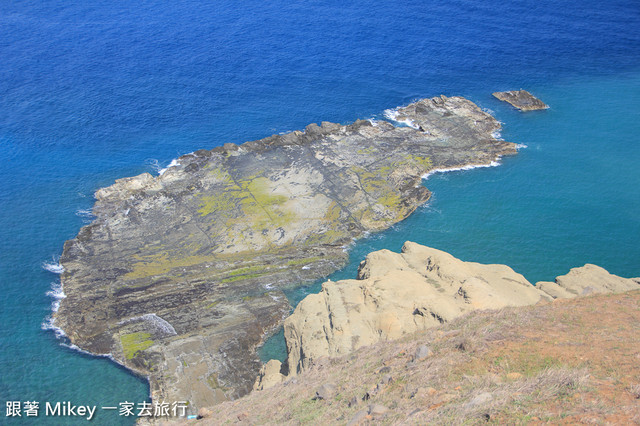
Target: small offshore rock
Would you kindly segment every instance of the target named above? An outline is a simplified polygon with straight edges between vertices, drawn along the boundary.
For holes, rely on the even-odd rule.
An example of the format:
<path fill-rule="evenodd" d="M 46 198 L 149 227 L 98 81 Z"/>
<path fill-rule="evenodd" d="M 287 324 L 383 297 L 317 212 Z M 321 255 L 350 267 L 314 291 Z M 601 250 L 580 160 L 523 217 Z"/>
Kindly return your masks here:
<path fill-rule="evenodd" d="M 315 397 L 312 399 L 326 400 L 330 399 L 336 395 L 336 385 L 332 383 L 326 383 L 328 384 L 324 384 L 319 388 L 316 391 Z"/>
<path fill-rule="evenodd" d="M 516 90 L 518 91 L 494 92 L 493 96 L 500 100 L 508 103 L 521 111 L 527 111 L 545 109 L 549 108 L 549 106 L 525 90 Z"/>

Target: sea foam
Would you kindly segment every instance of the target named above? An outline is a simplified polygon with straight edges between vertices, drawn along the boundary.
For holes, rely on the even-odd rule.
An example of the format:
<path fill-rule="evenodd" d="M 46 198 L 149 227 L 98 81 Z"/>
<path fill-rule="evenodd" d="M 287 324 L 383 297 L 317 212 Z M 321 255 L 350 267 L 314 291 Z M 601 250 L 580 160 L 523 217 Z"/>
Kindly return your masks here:
<path fill-rule="evenodd" d="M 488 164 L 471 165 L 467 165 L 459 167 L 441 168 L 437 168 L 430 171 L 422 176 L 422 179 L 427 179 L 434 174 L 439 173 L 443 173 L 456 171 L 469 170 L 479 168 L 495 167 L 501 164 L 498 159 Z"/>
<path fill-rule="evenodd" d="M 180 164 L 178 160 L 177 159 L 173 159 L 169 164 L 168 166 L 164 168 L 160 168 L 158 171 L 158 175 L 163 175 L 168 169 L 172 167 L 179 166 Z"/>
<path fill-rule="evenodd" d="M 394 121 L 394 122 L 403 124 L 409 127 L 411 127 L 415 129 L 419 129 L 419 128 L 418 124 L 417 126 L 414 121 L 410 119 L 398 120 L 398 118 L 400 114 L 397 108 L 392 109 L 388 109 L 384 111 L 384 116 L 390 120 Z"/>
<path fill-rule="evenodd" d="M 59 259 L 56 259 L 55 256 L 51 262 L 43 262 L 42 264 L 42 268 L 46 270 L 55 274 L 62 274 L 64 271 L 64 267 L 59 263 Z"/>

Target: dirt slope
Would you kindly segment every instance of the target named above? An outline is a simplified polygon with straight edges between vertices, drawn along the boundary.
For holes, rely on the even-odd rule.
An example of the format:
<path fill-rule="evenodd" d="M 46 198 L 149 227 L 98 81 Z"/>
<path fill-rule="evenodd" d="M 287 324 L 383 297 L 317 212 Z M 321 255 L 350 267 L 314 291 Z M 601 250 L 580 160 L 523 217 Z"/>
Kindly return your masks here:
<path fill-rule="evenodd" d="M 640 424 L 640 290 L 616 295 L 602 295 L 544 303 L 533 306 L 471 313 L 448 324 L 395 341 L 383 342 L 363 348 L 342 358 L 318 360 L 308 371 L 273 388 L 212 407 L 205 418 L 187 422 L 193 424 L 476 424 L 487 422 L 497 424 L 576 424 Z"/>

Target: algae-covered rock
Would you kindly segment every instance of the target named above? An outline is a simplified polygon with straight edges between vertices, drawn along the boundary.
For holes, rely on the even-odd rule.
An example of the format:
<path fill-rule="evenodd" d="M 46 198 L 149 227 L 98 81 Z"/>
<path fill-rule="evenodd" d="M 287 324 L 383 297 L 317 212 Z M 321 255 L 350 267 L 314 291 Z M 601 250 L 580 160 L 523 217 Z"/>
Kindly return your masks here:
<path fill-rule="evenodd" d="M 187 400 L 191 410 L 243 395 L 251 389 L 260 365 L 255 349 L 291 309 L 281 289 L 308 283 L 341 267 L 346 261 L 345 245 L 368 232 L 385 229 L 407 217 L 431 195 L 421 184 L 421 177 L 433 169 L 488 164 L 502 156 L 515 153 L 515 145 L 491 136 L 501 125 L 469 100 L 457 97 L 425 99 L 397 110 L 398 119 L 413 123 L 413 127 L 397 127 L 385 121 L 358 121 L 347 126 L 333 123 L 311 124 L 304 130 L 237 145 L 231 144 L 182 156 L 160 176 L 143 175 L 117 180 L 112 186 L 97 190 L 93 213 L 97 219 L 81 229 L 77 237 L 65 243 L 61 262 L 65 269 L 62 279 L 66 296 L 55 320 L 79 348 L 98 354 L 111 353 L 116 361 L 150 378 L 153 398 L 170 401 Z"/>

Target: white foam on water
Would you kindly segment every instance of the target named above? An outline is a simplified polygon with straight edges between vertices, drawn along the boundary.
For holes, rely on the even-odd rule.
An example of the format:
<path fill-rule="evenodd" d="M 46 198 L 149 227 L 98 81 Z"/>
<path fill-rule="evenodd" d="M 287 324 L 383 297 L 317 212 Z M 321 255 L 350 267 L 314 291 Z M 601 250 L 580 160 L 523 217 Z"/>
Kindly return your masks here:
<path fill-rule="evenodd" d="M 528 148 L 528 145 L 524 144 L 516 144 L 516 149 L 524 149 Z"/>
<path fill-rule="evenodd" d="M 163 175 L 168 169 L 172 167 L 179 166 L 180 164 L 178 160 L 177 159 L 173 159 L 169 164 L 167 167 L 159 169 L 158 171 L 158 175 Z"/>
<path fill-rule="evenodd" d="M 51 290 L 47 291 L 46 295 L 52 298 L 52 311 L 57 312 L 60 305 L 60 301 L 66 297 L 66 296 L 63 290 L 62 284 L 58 282 L 54 282 L 52 285 Z"/>
<path fill-rule="evenodd" d="M 501 133 L 501 130 L 496 130 L 490 134 L 495 139 L 499 140 L 503 140 Z"/>
<path fill-rule="evenodd" d="M 53 282 L 51 285 L 51 289 L 44 294 L 52 298 L 51 307 L 52 313 L 46 316 L 43 321 L 41 325 L 41 330 L 49 330 L 53 331 L 58 339 L 65 337 L 67 337 L 63 330 L 55 325 L 55 318 L 52 316 L 59 310 L 62 299 L 66 298 L 66 294 L 64 293 L 62 284 L 59 282 Z"/>
<path fill-rule="evenodd" d="M 414 121 L 410 119 L 398 120 L 398 118 L 400 114 L 398 110 L 396 109 L 386 109 L 388 110 L 384 110 L 384 116 L 390 120 L 395 121 L 393 122 L 404 124 L 409 127 L 411 127 L 415 129 L 419 129 L 419 128 L 418 124 L 417 126 Z"/>
<path fill-rule="evenodd" d="M 59 257 L 57 260 L 55 256 L 54 255 L 51 262 L 43 262 L 41 266 L 44 269 L 55 274 L 61 274 L 64 272 L 64 268 L 59 262 Z"/>
<path fill-rule="evenodd" d="M 93 221 L 93 220 L 97 217 L 93 214 L 91 209 L 80 209 L 75 212 L 75 215 L 82 218 L 84 223 L 89 223 Z"/>
<path fill-rule="evenodd" d="M 434 169 L 422 176 L 422 179 L 427 179 L 431 176 L 436 173 L 443 173 L 456 171 L 469 170 L 479 168 L 497 167 L 501 164 L 499 160 L 493 161 L 489 164 L 473 165 L 469 165 L 458 167 L 444 168 L 440 168 Z"/>
<path fill-rule="evenodd" d="M 101 358 L 105 358 L 109 359 L 114 362 L 121 365 L 123 365 L 118 362 L 117 362 L 111 353 L 105 354 L 97 354 L 86 351 L 80 348 L 76 345 L 71 343 L 60 343 L 61 346 L 65 347 L 83 354 Z"/>
<path fill-rule="evenodd" d="M 53 331 L 57 339 L 61 339 L 65 337 L 66 337 L 66 335 L 62 329 L 54 325 L 55 321 L 55 320 L 51 315 L 47 315 L 41 325 L 41 329 L 47 331 Z"/>

